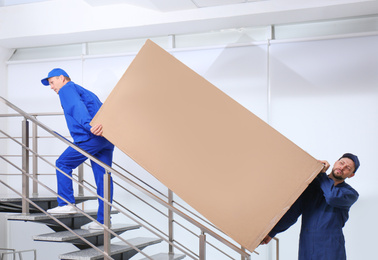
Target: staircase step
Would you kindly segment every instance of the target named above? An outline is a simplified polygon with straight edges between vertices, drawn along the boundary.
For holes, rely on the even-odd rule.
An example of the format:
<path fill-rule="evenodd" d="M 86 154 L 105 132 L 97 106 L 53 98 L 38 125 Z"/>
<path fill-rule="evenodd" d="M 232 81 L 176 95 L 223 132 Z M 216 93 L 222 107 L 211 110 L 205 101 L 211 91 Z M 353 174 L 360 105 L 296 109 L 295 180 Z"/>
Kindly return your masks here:
<path fill-rule="evenodd" d="M 45 224 L 51 228 L 55 231 L 62 231 L 67 230 L 49 216 L 43 213 L 31 213 L 29 214 L 10 214 L 6 216 L 7 220 L 14 221 L 28 221 L 32 222 Z M 72 229 L 80 229 L 81 226 L 86 224 L 92 221 L 80 212 L 75 214 L 53 214 L 53 216 L 66 225 Z M 85 211 L 85 213 L 96 219 L 97 215 L 97 211 Z M 111 211 L 111 214 L 117 214 L 119 211 Z"/>
<path fill-rule="evenodd" d="M 21 213 L 22 209 L 22 200 L 19 196 L 15 198 L 11 197 L 9 198 L 0 198 L 0 212 L 17 212 Z M 32 198 L 28 198 L 35 203 L 40 207 L 45 210 L 56 207 L 57 205 L 57 198 L 55 197 L 30 197 Z M 90 196 L 77 196 L 76 198 L 75 196 L 76 204 L 77 204 L 90 200 L 96 200 L 97 198 L 98 197 Z M 31 204 L 29 204 L 30 210 L 31 213 L 40 212 L 40 210 L 36 208 Z"/>
<path fill-rule="evenodd" d="M 180 260 L 186 257 L 185 255 L 181 254 L 177 254 L 163 253 L 159 253 L 161 254 L 157 254 L 149 257 L 152 258 L 154 260 Z M 142 260 L 148 260 L 148 258 L 142 258 L 144 259 L 139 259 Z"/>
<path fill-rule="evenodd" d="M 68 242 L 73 244 L 81 249 L 88 248 L 91 247 L 76 236 L 76 235 L 69 231 L 60 231 L 62 232 L 57 232 L 45 234 L 37 235 L 33 237 L 34 241 L 57 242 Z M 97 246 L 99 245 L 103 245 L 104 232 L 103 230 L 85 229 L 76 229 L 72 231 L 80 236 L 84 238 L 93 244 Z M 118 235 L 126 231 L 140 228 L 142 226 L 135 224 L 113 224 L 111 230 Z"/>
<path fill-rule="evenodd" d="M 90 249 L 86 249 L 78 251 L 67 253 L 59 256 L 59 259 L 67 259 L 88 260 L 103 259 L 105 255 L 92 248 L 88 248 Z M 111 256 L 115 259 L 128 259 L 137 253 L 138 253 L 135 249 L 128 245 L 122 242 L 111 244 Z M 159 243 L 163 240 L 162 239 L 152 238 L 138 237 L 140 238 L 135 238 L 127 240 L 128 242 L 141 250 L 148 246 Z M 97 249 L 104 250 L 104 246 L 99 246 Z"/>

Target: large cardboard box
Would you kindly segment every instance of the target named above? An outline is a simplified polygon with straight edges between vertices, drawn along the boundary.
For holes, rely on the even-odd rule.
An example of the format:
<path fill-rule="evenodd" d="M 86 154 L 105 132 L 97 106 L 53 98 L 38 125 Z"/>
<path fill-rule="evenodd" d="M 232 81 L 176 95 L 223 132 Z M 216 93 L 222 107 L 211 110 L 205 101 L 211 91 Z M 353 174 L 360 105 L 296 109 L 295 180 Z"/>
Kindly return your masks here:
<path fill-rule="evenodd" d="M 253 251 L 265 236 L 322 169 L 322 164 L 245 108 L 154 43 L 148 40 L 137 55 L 105 102 L 91 124 L 102 123 L 105 137 L 225 233 L 248 250 Z"/>

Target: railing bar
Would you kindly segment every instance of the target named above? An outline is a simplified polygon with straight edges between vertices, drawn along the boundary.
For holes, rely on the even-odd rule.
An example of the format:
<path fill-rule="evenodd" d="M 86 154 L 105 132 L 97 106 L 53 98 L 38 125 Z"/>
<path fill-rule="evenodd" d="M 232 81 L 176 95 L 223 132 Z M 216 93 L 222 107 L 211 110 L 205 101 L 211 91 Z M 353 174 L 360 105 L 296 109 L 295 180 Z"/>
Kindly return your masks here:
<path fill-rule="evenodd" d="M 13 157 L 17 158 L 18 157 L 23 157 L 20 155 L 11 155 L 7 154 L 9 155 L 2 155 L 5 157 Z M 39 155 L 42 157 L 58 157 L 58 155 Z M 31 157 L 32 157 L 32 155 L 28 156 Z"/>
<path fill-rule="evenodd" d="M 122 189 L 132 195 L 146 204 L 152 208 L 159 213 L 166 217 L 168 217 L 168 215 L 163 212 L 137 195 L 129 190 L 128 190 L 123 186 L 116 181 L 113 180 L 113 183 L 117 185 L 118 185 L 118 187 Z M 83 180 L 85 183 L 93 188 L 97 188 L 96 187 L 85 180 Z M 115 200 L 113 201 L 115 202 L 121 206 L 122 206 L 122 204 Z M 72 174 L 77 177 L 79 176 L 76 174 Z"/>
<path fill-rule="evenodd" d="M 105 170 L 105 174 L 103 176 L 103 193 L 104 199 L 109 202 L 111 199 L 111 189 L 110 191 L 111 185 L 111 177 L 109 172 Z M 103 243 L 104 247 L 104 250 L 107 255 L 111 255 L 111 236 L 108 232 L 104 230 L 104 239 Z M 110 214 L 111 216 L 110 210 L 110 206 L 104 204 L 104 226 L 108 228 L 110 228 L 111 225 L 110 220 Z"/>
<path fill-rule="evenodd" d="M 200 256 L 185 246 L 181 243 L 175 240 L 172 241 L 185 249 L 191 253 L 196 257 L 198 258 Z"/>
<path fill-rule="evenodd" d="M 34 252 L 34 259 L 36 259 L 36 249 L 32 249 L 26 250 L 16 251 L 15 249 L 11 249 L 15 251 L 13 252 L 5 252 L 1 253 L 2 255 L 13 254 L 19 254 L 19 257 L 21 253 L 32 252 Z M 1 248 L 0 250 L 2 250 Z M 0 259 L 2 259 L 1 257 Z"/>
<path fill-rule="evenodd" d="M 172 221 L 175 223 L 185 230 L 198 238 L 199 238 L 199 235 L 198 235 L 188 228 L 176 220 Z M 215 249 L 222 253 L 228 257 L 232 259 L 233 259 L 231 255 L 230 257 L 227 253 L 220 249 L 218 247 L 211 243 L 207 241 L 206 242 L 206 243 L 213 247 Z"/>
<path fill-rule="evenodd" d="M 161 233 L 163 235 L 167 237 L 168 237 L 168 235 L 164 233 L 165 232 L 156 227 L 152 224 L 146 220 L 142 218 L 135 213 L 131 211 L 131 210 L 127 208 L 117 201 L 118 200 L 113 199 L 113 203 L 115 203 L 131 214 L 138 218 L 146 224 L 153 228 L 157 231 Z M 94 186 L 85 180 L 83 181 L 89 186 L 93 188 L 95 188 Z M 121 186 L 118 184 L 120 188 L 124 189 L 125 191 L 129 192 L 131 192 L 127 190 L 122 186 Z M 76 174 L 73 175 L 77 176 Z M 132 194 L 134 195 L 135 194 L 131 193 Z"/>
<path fill-rule="evenodd" d="M 199 259 L 202 260 L 206 260 L 206 233 L 202 231 L 201 232 L 201 233 L 199 241 Z"/>
<path fill-rule="evenodd" d="M 29 173 L 29 161 L 30 163 L 29 152 L 29 122 L 25 116 L 22 122 L 22 123 L 22 167 L 23 171 L 22 172 L 24 173 L 22 177 L 22 192 L 23 196 L 22 203 L 22 213 L 24 214 L 28 214 L 29 212 L 29 205 L 28 201 L 23 197 L 29 198 L 30 194 L 29 193 L 29 177 L 28 179 L 25 173 Z"/>
<path fill-rule="evenodd" d="M 148 187 L 152 189 L 156 192 L 158 193 L 167 199 L 168 197 L 168 196 L 164 194 L 144 181 L 124 168 L 118 164 L 113 162 L 113 164 L 114 164 L 122 170 L 126 172 L 130 175 L 135 178 L 139 181 L 146 185 Z"/>
<path fill-rule="evenodd" d="M 117 166 L 118 167 L 122 170 L 126 172 L 130 175 L 135 178 L 139 181 L 146 185 L 146 186 L 150 188 L 156 192 L 161 195 L 165 198 L 168 199 L 168 196 L 164 194 L 144 181 L 133 174 L 118 164 L 114 162 L 112 162 L 112 164 Z M 147 204 L 149 204 L 148 203 L 140 198 L 132 192 L 125 189 L 124 190 L 130 193 L 141 200 Z M 85 162 L 84 163 L 84 164 L 91 168 L 91 165 L 89 163 Z M 119 184 L 119 185 L 122 189 L 122 185 Z M 113 180 L 113 182 L 117 182 L 115 181 Z M 158 211 L 157 208 L 156 210 Z M 163 214 L 165 213 L 160 213 Z M 153 207 L 152 205 L 151 207 Z"/>
<path fill-rule="evenodd" d="M 199 235 L 198 235 L 191 230 L 185 226 L 181 224 L 181 223 L 175 220 L 173 222 L 175 223 L 185 230 L 198 238 L 199 238 Z M 233 256 L 228 255 L 226 252 L 225 252 L 213 244 L 207 241 L 205 242 L 223 254 L 231 259 L 235 259 L 231 257 Z"/>
<path fill-rule="evenodd" d="M 224 232 L 205 219 L 186 208 L 177 202 L 173 201 L 174 203 L 178 205 L 183 209 L 190 213 L 202 221 L 209 225 L 223 234 L 227 236 Z M 188 231 L 191 231 L 183 226 L 182 227 Z M 259 255 L 259 253 L 255 251 L 252 252 L 255 253 L 258 255 Z M 214 246 L 217 249 L 222 252 L 223 251 L 219 249 Z M 174 221 L 177 223 L 180 223 L 176 221 Z M 193 233 L 191 233 L 194 235 L 197 235 Z M 225 253 L 224 253 L 224 254 L 228 255 Z M 211 245 L 210 242 L 209 244 Z"/>
<path fill-rule="evenodd" d="M 54 112 L 56 113 L 50 112 L 52 113 L 29 113 L 29 115 L 34 116 L 57 116 L 64 115 L 64 113 L 60 112 Z M 13 113 L 15 114 L 10 113 L 8 114 L 0 114 L 0 117 L 22 117 L 24 116 L 16 113 Z"/>
<path fill-rule="evenodd" d="M 38 134 L 38 126 L 34 123 L 33 122 L 32 129 L 32 141 L 33 151 L 37 151 L 35 152 L 38 153 L 38 142 L 37 138 Z M 38 157 L 34 154 L 32 154 L 33 168 L 32 172 L 36 179 L 39 175 L 37 174 L 38 170 Z M 38 196 L 38 186 L 36 182 L 33 182 L 33 197 L 36 196 Z"/>
<path fill-rule="evenodd" d="M 1 176 L 21 176 L 22 174 L 15 173 L 13 174 L 0 173 Z M 57 174 L 45 174 L 41 173 L 36 175 L 41 176 L 53 176 Z M 7 158 L 1 155 L 0 156 L 0 157 L 5 158 Z"/>
<path fill-rule="evenodd" d="M 162 215 L 166 217 L 168 217 L 168 215 L 157 208 L 139 196 L 129 190 L 126 189 L 117 182 L 115 180 L 114 183 L 115 183 L 125 191 L 129 193 L 135 197 L 149 206 L 158 212 Z"/>
<path fill-rule="evenodd" d="M 276 242 L 276 260 L 279 260 L 279 239 L 275 237 L 273 238 Z"/>
<path fill-rule="evenodd" d="M 223 234 L 227 236 L 224 232 L 205 219 L 198 215 L 194 213 L 180 204 L 174 201 L 173 202 L 178 205 L 183 209 L 187 211 L 193 215 L 198 218 L 202 221 L 209 225 Z M 228 256 L 227 254 L 223 252 L 223 251 L 218 248 L 214 246 L 210 243 L 208 244 L 211 245 L 214 247 L 214 248 Z M 188 229 L 180 224 L 180 226 L 190 232 L 194 235 L 199 236 L 192 232 Z M 259 255 L 259 253 L 255 251 L 252 252 L 255 253 L 258 255 Z M 179 224 L 179 222 L 175 221 L 175 223 Z M 231 259 L 232 257 L 229 256 Z"/>
<path fill-rule="evenodd" d="M 39 136 L 36 138 L 41 139 L 54 139 L 54 137 L 52 136 Z M 17 139 L 21 139 L 23 137 L 21 136 L 14 136 L 13 138 Z M 68 139 L 72 138 L 69 136 L 63 136 L 64 138 Z M 0 139 L 8 139 L 5 137 L 0 137 Z M 29 137 L 30 140 L 32 137 Z"/>
<path fill-rule="evenodd" d="M 223 234 L 225 233 L 220 230 L 220 229 L 215 226 L 210 222 L 197 214 L 188 209 L 179 203 L 175 201 L 173 201 L 173 203 L 179 206 L 184 210 L 188 212 L 199 219 L 207 224 L 212 227 L 218 230 L 218 231 L 223 233 Z"/>

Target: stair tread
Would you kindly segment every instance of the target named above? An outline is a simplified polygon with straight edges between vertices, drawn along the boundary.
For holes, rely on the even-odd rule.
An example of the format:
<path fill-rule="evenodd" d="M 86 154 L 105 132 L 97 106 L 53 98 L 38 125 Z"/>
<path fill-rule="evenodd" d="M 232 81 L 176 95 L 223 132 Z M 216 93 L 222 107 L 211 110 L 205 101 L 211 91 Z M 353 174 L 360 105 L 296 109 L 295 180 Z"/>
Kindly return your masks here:
<path fill-rule="evenodd" d="M 59 258 L 62 259 L 69 259 L 88 260 L 101 259 L 103 258 L 103 254 L 92 248 L 84 249 L 85 250 L 76 251 L 60 255 Z M 163 239 L 153 238 L 139 237 L 137 238 L 129 239 L 128 242 L 136 247 L 140 248 L 141 247 L 145 247 L 153 244 L 160 243 Z M 124 253 L 131 250 L 135 250 L 130 246 L 122 242 L 111 244 L 111 255 L 120 254 Z M 98 249 L 103 250 L 105 246 L 99 246 Z"/>
<path fill-rule="evenodd" d="M 34 213 L 26 214 L 19 213 L 21 214 L 10 214 L 6 216 L 7 220 L 16 220 L 31 221 L 48 220 L 52 219 L 47 215 L 43 213 Z M 53 214 L 51 215 L 58 219 L 67 218 L 71 218 L 81 216 L 79 217 L 83 216 L 83 214 L 79 212 L 80 213 L 70 214 Z M 93 216 L 97 215 L 97 211 L 93 210 L 94 211 L 83 211 L 87 214 Z M 117 211 L 111 211 L 111 214 L 116 214 L 119 212 Z"/>
<path fill-rule="evenodd" d="M 29 203 L 29 209 L 30 213 L 40 212 L 40 208 L 46 210 L 58 206 L 57 199 L 55 195 L 54 197 L 32 197 L 28 198 L 34 203 Z M 4 197 L 0 197 L 0 212 L 8 212 L 10 213 L 15 212 L 22 213 L 22 197 L 16 197 L 6 196 Z M 79 204 L 91 200 L 97 200 L 97 197 L 93 196 L 76 196 L 75 198 L 76 204 Z M 36 204 L 37 206 L 33 205 Z"/>
<path fill-rule="evenodd" d="M 0 197 L 0 203 L 13 202 L 18 202 L 22 201 L 22 198 L 20 197 Z M 33 201 L 53 201 L 57 200 L 57 197 L 55 196 L 53 197 L 30 197 L 29 199 Z M 76 200 L 82 201 L 85 200 L 97 200 L 97 197 L 95 196 L 76 196 L 75 199 Z"/>
<path fill-rule="evenodd" d="M 176 254 L 164 253 L 160 253 L 149 257 L 152 258 L 154 260 L 179 260 L 185 258 L 185 255 L 183 254 Z M 148 260 L 148 258 L 142 258 L 144 259 L 139 259 L 142 260 Z"/>
<path fill-rule="evenodd" d="M 43 241 L 47 241 L 62 242 L 69 241 L 74 239 L 78 239 L 76 235 L 69 231 L 62 231 L 60 232 L 56 232 L 37 235 L 33 237 L 34 240 Z M 103 230 L 83 229 L 76 229 L 72 231 L 83 237 L 89 237 L 103 235 L 104 231 Z M 111 230 L 116 233 L 134 229 L 140 228 L 140 225 L 134 224 L 113 224 Z"/>

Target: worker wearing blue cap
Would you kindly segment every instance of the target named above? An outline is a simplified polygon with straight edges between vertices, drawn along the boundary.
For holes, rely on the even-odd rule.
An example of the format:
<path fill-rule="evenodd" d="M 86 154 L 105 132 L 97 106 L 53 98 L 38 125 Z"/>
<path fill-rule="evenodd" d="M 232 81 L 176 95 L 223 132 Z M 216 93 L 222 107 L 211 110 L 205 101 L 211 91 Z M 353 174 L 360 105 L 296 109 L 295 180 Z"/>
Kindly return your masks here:
<path fill-rule="evenodd" d="M 59 68 L 55 68 L 49 72 L 47 77 L 41 80 L 42 84 L 46 86 L 50 85 L 51 89 L 55 91 L 59 96 L 64 113 L 68 128 L 75 144 L 111 167 L 114 148 L 112 144 L 102 136 L 102 125 L 90 126 L 90 122 L 100 108 L 102 103 L 96 95 L 90 91 L 72 82 L 68 74 L 63 70 Z M 72 170 L 84 162 L 88 158 L 69 146 L 56 161 L 56 167 L 72 177 Z M 56 172 L 57 177 L 58 195 L 65 199 L 71 204 L 75 204 L 72 180 L 58 170 Z M 91 160 L 92 169 L 97 187 L 97 194 L 103 198 L 103 175 L 106 169 Z M 69 204 L 58 196 L 58 207 L 46 211 L 52 214 L 72 214 L 77 213 L 76 207 Z M 104 223 L 104 203 L 100 198 L 97 217 L 97 221 L 102 224 Z M 85 227 L 92 229 L 103 229 L 95 221 Z M 111 180 L 111 200 L 113 196 L 113 183 Z"/>
<path fill-rule="evenodd" d="M 345 181 L 345 179 L 353 177 L 360 165 L 359 159 L 356 155 L 349 153 L 345 153 L 340 159 L 336 161 L 329 176 L 326 172 L 330 165 L 327 161 L 319 161 L 324 164 L 324 168 L 315 179 L 264 239 L 261 244 L 266 244 L 278 233 L 283 232 L 296 222 L 299 216 L 302 215 L 302 220 L 298 258 L 300 260 L 346 260 L 345 242 L 342 230 L 349 216 L 350 207 L 357 201 L 359 194 L 349 185 Z"/>

